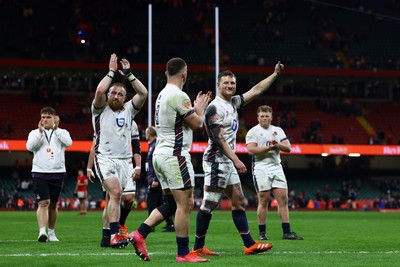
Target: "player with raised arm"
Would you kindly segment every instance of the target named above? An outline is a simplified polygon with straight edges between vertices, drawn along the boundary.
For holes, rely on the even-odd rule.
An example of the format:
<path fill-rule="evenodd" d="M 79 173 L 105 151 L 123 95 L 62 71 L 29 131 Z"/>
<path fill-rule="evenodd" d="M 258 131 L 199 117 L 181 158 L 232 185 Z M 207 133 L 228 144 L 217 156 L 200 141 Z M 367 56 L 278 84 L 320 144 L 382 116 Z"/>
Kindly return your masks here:
<path fill-rule="evenodd" d="M 272 244 L 267 244 L 254 241 L 250 233 L 245 210 L 245 198 L 243 193 L 239 175 L 247 173 L 247 168 L 235 153 L 236 145 L 236 134 L 238 130 L 239 120 L 237 110 L 241 108 L 266 91 L 272 84 L 281 72 L 284 66 L 278 62 L 273 73 L 246 92 L 241 95 L 235 95 L 236 91 L 236 77 L 230 70 L 219 72 L 218 79 L 218 96 L 210 103 L 205 112 L 205 125 L 209 139 L 208 144 L 203 156 L 203 169 L 205 173 L 204 184 L 204 194 L 201 206 L 197 214 L 195 243 L 192 251 L 199 255 L 208 256 L 219 256 L 219 254 L 208 249 L 205 245 L 205 241 L 206 235 L 212 215 L 212 211 L 216 209 L 223 193 L 230 198 L 232 205 L 232 217 L 235 225 L 243 241 L 245 254 L 254 254 L 267 251 L 272 248 Z"/>
<path fill-rule="evenodd" d="M 127 245 L 127 240 L 121 237 L 119 232 L 120 204 L 122 191 L 126 186 L 128 179 L 132 179 L 133 168 L 132 163 L 131 136 L 132 122 L 135 115 L 139 112 L 147 98 L 148 93 L 146 88 L 132 73 L 130 67 L 130 62 L 124 58 L 120 61 L 123 69 L 119 71 L 129 80 L 136 93 L 131 100 L 126 101 L 127 95 L 127 90 L 124 84 L 120 83 L 111 83 L 115 73 L 118 69 L 118 58 L 116 54 L 112 54 L 109 63 L 109 72 L 98 84 L 92 106 L 92 120 L 95 136 L 94 153 L 95 151 L 94 165 L 97 175 L 106 191 L 109 198 L 105 210 L 105 215 L 110 225 L 110 247 L 121 247 Z"/>

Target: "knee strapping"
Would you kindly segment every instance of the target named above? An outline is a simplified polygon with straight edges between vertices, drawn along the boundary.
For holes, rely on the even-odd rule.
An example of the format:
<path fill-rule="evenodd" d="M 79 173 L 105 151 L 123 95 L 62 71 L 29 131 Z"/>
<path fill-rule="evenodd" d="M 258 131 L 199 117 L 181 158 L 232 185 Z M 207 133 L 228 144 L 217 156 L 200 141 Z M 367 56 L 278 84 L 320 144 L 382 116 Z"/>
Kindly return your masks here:
<path fill-rule="evenodd" d="M 171 195 L 166 195 L 165 198 L 165 203 L 157 208 L 164 218 L 168 218 L 173 215 L 175 214 L 177 207 L 174 197 Z"/>
<path fill-rule="evenodd" d="M 201 207 L 201 210 L 207 213 L 211 214 L 217 207 L 222 194 L 223 193 L 217 192 L 209 192 L 205 191 L 204 194 L 204 199 L 203 203 Z"/>
<path fill-rule="evenodd" d="M 205 191 L 204 194 L 204 200 L 212 202 L 218 203 L 222 195 L 222 193 L 220 192 L 209 192 Z"/>

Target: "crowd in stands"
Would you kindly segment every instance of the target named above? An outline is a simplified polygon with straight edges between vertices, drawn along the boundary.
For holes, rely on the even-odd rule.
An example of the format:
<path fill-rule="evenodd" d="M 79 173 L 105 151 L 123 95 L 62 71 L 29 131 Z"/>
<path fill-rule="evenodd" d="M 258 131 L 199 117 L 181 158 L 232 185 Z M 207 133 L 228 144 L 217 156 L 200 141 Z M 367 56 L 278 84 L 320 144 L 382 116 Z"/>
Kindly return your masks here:
<path fill-rule="evenodd" d="M 280 97 L 281 101 L 271 100 L 267 98 L 259 100 L 259 103 L 266 103 L 273 106 L 274 110 L 273 124 L 282 128 L 287 132 L 290 141 L 294 143 L 339 144 L 351 143 L 355 141 L 346 137 L 347 132 L 340 129 L 335 129 L 328 135 L 326 130 L 323 135 L 321 130 L 329 125 L 339 124 L 343 123 L 342 117 L 354 118 L 353 125 L 358 123 L 355 118 L 359 116 L 364 117 L 364 113 L 375 113 L 375 109 L 370 109 L 363 104 L 371 102 L 363 102 L 354 98 L 316 98 L 307 103 L 308 107 L 308 118 L 304 117 L 304 102 L 297 102 L 297 98 L 291 97 L 290 100 Z M 58 92 L 57 95 L 51 94 L 46 97 L 34 97 L 31 103 L 36 104 L 51 105 L 60 110 L 60 118 L 65 128 L 73 132 L 73 138 L 80 140 L 92 140 L 91 123 L 91 115 L 90 108 L 92 96 L 90 93 L 85 93 L 65 101 L 65 97 L 63 92 Z M 397 125 L 392 122 L 376 126 L 372 124 L 374 132 L 369 132 L 363 129 L 365 137 L 360 136 L 355 142 L 359 144 L 398 144 L 400 140 L 397 130 Z M 19 120 L 9 120 L 5 112 L 3 123 L 0 123 L 1 134 L 0 138 L 7 139 L 25 139 L 30 130 L 33 125 L 34 118 L 29 119 L 32 125 L 16 124 Z M 248 130 L 257 123 L 256 119 L 255 106 L 245 108 L 244 115 L 240 121 L 240 130 L 237 137 L 239 142 L 244 142 L 244 138 Z M 138 114 L 135 118 L 141 132 L 142 141 L 145 141 L 144 131 L 147 126 L 147 113 L 143 112 Z M 207 141 L 204 128 L 201 133 L 195 133 L 194 141 Z M 301 136 L 293 140 L 290 129 L 301 132 Z M 26 127 L 25 132 L 16 131 L 16 127 Z M 300 118 L 301 123 L 298 122 L 298 111 L 302 112 Z M 378 111 L 384 114 L 385 105 Z M 27 111 L 26 116 L 33 116 L 33 113 Z M 320 119 L 317 114 L 323 115 L 324 120 Z M 394 108 L 396 104 L 387 103 Z M 77 126 L 79 126 L 79 131 L 76 136 Z M 332 114 L 332 117 L 327 117 L 326 114 Z M 314 119 L 309 117 L 314 115 Z"/>
<path fill-rule="evenodd" d="M 155 14 L 162 12 L 177 19 L 176 23 L 164 24 L 158 21 L 154 22 L 154 40 L 156 45 L 168 34 L 172 45 L 188 47 L 180 51 L 199 51 L 183 55 L 192 64 L 213 64 L 214 44 L 214 7 L 220 7 L 221 13 L 220 47 L 222 66 L 237 65 L 247 65 L 268 66 L 279 57 L 288 68 L 296 66 L 340 68 L 400 70 L 400 58 L 388 48 L 383 56 L 368 57 L 377 54 L 369 52 L 368 47 L 376 52 L 372 42 L 376 29 L 364 25 L 374 25 L 381 13 L 384 26 L 392 27 L 390 15 L 399 10 L 398 4 L 388 0 L 378 4 L 370 1 L 330 1 L 332 7 L 314 1 L 258 0 L 250 3 L 244 0 L 218 1 L 201 1 L 157 0 L 152 2 Z M 58 60 L 63 59 L 105 63 L 111 50 L 134 58 L 135 63 L 147 63 L 147 27 L 136 27 L 146 21 L 148 1 L 122 1 L 93 6 L 83 1 L 67 1 L 57 0 L 38 3 L 30 1 L 7 6 L 5 1 L 0 2 L 3 17 L 14 21 L 13 27 L 5 27 L 0 33 L 6 39 L 0 44 L 8 54 L 0 54 L 1 58 Z M 306 81 L 295 81 L 284 78 L 280 87 L 269 91 L 270 96 L 311 97 L 316 98 L 316 108 L 342 116 L 359 116 L 364 108 L 356 99 L 395 101 L 400 101 L 400 82 L 396 79 L 390 81 L 354 79 L 350 78 L 325 81 L 320 79 L 311 78 Z M 46 74 L 46 69 L 43 74 L 32 77 L 24 70 L 19 77 L 2 76 L 1 85 L 2 89 L 28 88 L 29 83 L 36 85 L 31 90 L 32 102 L 42 101 L 56 107 L 62 104 L 64 95 L 58 88 L 67 83 L 68 90 L 77 90 L 87 92 L 92 89 L 97 71 L 88 77 L 83 74 L 63 75 Z M 340 133 L 333 133 L 331 137 L 322 137 L 313 125 L 307 125 L 299 142 L 308 143 L 342 143 L 348 139 Z M 90 123 L 90 96 L 84 95 L 78 109 L 72 114 L 67 112 L 59 115 L 64 123 Z M 285 129 L 298 127 L 295 108 L 276 108 L 273 123 Z M 400 143 L 400 137 L 384 129 L 376 129 L 378 134 L 359 142 L 373 144 Z M 3 137 L 12 139 L 15 127 L 11 121 L 4 121 L 0 126 Z M 155 45 L 154 58 L 161 62 L 173 52 L 171 47 L 163 47 L 164 51 Z M 309 60 L 311 52 L 318 56 L 328 54 L 328 66 L 323 63 L 324 58 L 315 64 Z M 293 37 L 291 29 L 299 23 L 307 30 Z M 247 12 L 241 12 L 242 23 L 238 25 L 236 16 L 228 16 L 239 8 Z M 251 78 L 241 80 L 239 89 L 252 87 Z M 144 113 L 137 117 L 140 127 L 145 129 L 147 122 Z M 242 140 L 249 125 L 244 121 L 238 139 Z M 345 23 L 355 15 L 363 25 Z M 387 36 L 394 48 L 399 40 L 391 36 Z M 14 34 L 22 27 L 27 35 Z M 155 76 L 155 81 L 163 81 L 162 73 Z M 56 10 L 62 8 L 64 12 L 45 12 L 49 9 Z M 312 49 L 302 56 L 300 52 L 308 47 Z M 195 140 L 205 141 L 202 133 Z M 132 18 L 130 9 L 134 9 L 137 14 Z M 255 43 L 250 47 L 242 47 L 250 42 Z M 385 58 L 383 62 L 376 62 L 376 58 Z M 250 27 L 250 31 L 240 27 L 244 25 Z M 247 25 L 246 13 L 251 14 Z M 308 15 L 299 19 L 299 13 Z M 87 139 L 91 139 L 91 133 L 86 133 Z M 355 54 L 357 50 L 366 54 Z M 289 49 L 283 47 L 290 43 Z M 345 16 L 338 16 L 338 11 Z M 42 19 L 45 14 L 49 19 Z M 244 51 L 238 54 L 234 51 Z"/>
<path fill-rule="evenodd" d="M 375 200 L 374 205 L 374 206 L 382 208 L 382 207 L 391 209 L 396 208 L 394 209 L 400 208 L 400 179 L 397 177 L 372 177 L 372 182 L 375 186 L 379 188 L 381 194 L 380 198 Z"/>
<path fill-rule="evenodd" d="M 320 190 L 316 191 L 313 198 L 307 191 L 301 191 L 297 195 L 293 189 L 289 193 L 289 207 L 292 209 L 297 209 L 334 210 L 371 210 L 394 209 L 400 209 L 400 190 L 393 191 L 389 190 L 385 191 L 382 190 L 381 196 L 375 199 L 362 199 L 358 198 L 358 190 L 360 189 L 351 184 L 344 183 L 342 188 L 340 191 L 340 196 L 332 197 L 331 196 L 329 185 L 324 186 L 322 194 Z M 271 205 L 276 207 L 276 203 Z"/>
<path fill-rule="evenodd" d="M 10 120 L 6 120 L 4 124 L 2 126 L 0 123 L 0 131 L 2 134 L 4 139 L 11 138 L 12 138 L 13 128 L 13 126 Z"/>
<path fill-rule="evenodd" d="M 367 56 L 371 54 L 366 48 L 371 40 L 371 32 L 377 28 L 372 28 L 364 29 L 355 23 L 349 23 L 355 19 L 362 20 L 363 22 L 371 25 L 380 23 L 388 12 L 387 8 L 393 8 L 392 11 L 398 9 L 398 4 L 390 3 L 386 2 L 379 5 L 372 6 L 371 1 L 330 1 L 334 7 L 327 7 L 322 4 L 314 3 L 309 5 L 308 12 L 313 28 L 312 33 L 307 42 L 310 47 L 318 49 L 329 49 L 331 53 L 326 61 L 326 66 L 334 68 L 359 69 L 369 69 L 386 68 L 392 70 L 400 70 L 400 58 L 394 58 L 394 54 L 390 54 L 387 58 L 387 63 L 379 62 L 376 58 L 372 59 Z M 336 14 L 343 8 L 352 12 L 343 12 L 344 15 L 339 20 Z M 396 16 L 386 16 L 386 20 L 396 20 Z"/>
<path fill-rule="evenodd" d="M 373 41 L 381 26 L 390 29 L 396 29 L 392 22 L 397 17 L 392 15 L 400 11 L 395 1 L 346 1 L 336 0 L 327 5 L 320 1 L 257 0 L 249 2 L 245 0 L 216 1 L 183 1 L 169 0 L 105 2 L 100 5 L 92 5 L 81 0 L 69 1 L 58 0 L 37 2 L 32 1 L 18 2 L 14 1 L 11 6 L 7 1 L 0 1 L 2 15 L 6 21 L 13 21 L 13 27 L 5 27 L 0 33 L 4 37 L 2 58 L 13 58 L 59 60 L 61 59 L 105 62 L 110 52 L 113 51 L 131 56 L 141 63 L 147 61 L 147 27 L 141 27 L 147 20 L 147 5 L 151 1 L 155 15 L 172 16 L 176 22 L 171 20 L 167 25 L 155 19 L 153 32 L 155 43 L 154 58 L 159 58 L 162 63 L 171 51 L 172 47 L 157 47 L 158 42 L 167 34 L 172 45 L 181 45 L 200 48 L 195 50 L 206 57 L 201 57 L 196 53 L 184 53 L 189 57 L 187 62 L 202 64 L 211 63 L 215 43 L 214 20 L 214 9 L 217 5 L 221 9 L 220 50 L 222 65 L 256 65 L 267 66 L 278 57 L 287 65 L 300 66 L 360 69 L 392 69 L 400 70 L 400 59 L 393 48 L 398 47 L 399 41 L 395 36 L 386 36 L 389 40 L 382 45 L 391 50 L 381 49 L 382 53 L 371 53 L 375 48 Z M 296 55 L 306 49 L 316 57 L 326 55 L 313 63 L 311 55 Z M 245 10 L 240 15 L 243 21 L 242 25 L 238 25 L 238 16 L 230 16 L 238 10 Z M 261 47 L 261 49 L 240 49 L 250 42 Z M 287 43 L 291 44 L 292 49 L 278 50 Z M 355 17 L 360 23 L 348 23 Z M 244 51 L 239 58 L 234 51 Z M 296 27 L 307 29 L 302 31 L 295 31 Z M 24 28 L 25 35 L 17 34 Z M 243 37 L 247 42 L 237 42 Z"/>
<path fill-rule="evenodd" d="M 313 186 L 313 181 L 304 183 L 304 181 L 293 187 L 290 184 L 289 199 L 289 209 L 328 210 L 367 210 L 400 209 L 400 177 L 396 176 L 383 177 L 375 176 L 362 179 L 355 179 L 343 180 L 341 184 L 333 183 L 327 183 L 320 188 L 316 187 L 315 191 L 311 191 L 306 185 Z M 9 178 L 1 177 L 1 179 L 7 179 L 12 180 L 14 185 L 7 189 L 0 188 L 0 208 L 20 210 L 36 210 L 36 203 L 31 186 L 22 186 L 23 182 L 15 177 L 17 172 L 23 169 L 17 161 L 14 170 L 8 174 Z M 79 210 L 79 200 L 75 197 L 71 190 L 70 194 L 64 194 L 59 203 L 59 208 L 67 210 Z M 102 209 L 105 204 L 104 197 L 97 197 L 102 194 L 101 187 L 98 187 L 99 193 L 96 198 L 89 194 L 87 202 L 89 209 L 96 210 Z M 139 183 L 135 208 L 145 209 L 146 197 L 146 186 Z M 253 189 L 245 187 L 245 193 L 247 208 L 252 209 L 257 208 L 257 199 Z M 199 175 L 196 179 L 194 195 L 194 199 L 196 207 L 200 207 L 202 196 L 202 179 Z M 360 196 L 359 192 L 364 186 L 369 186 L 378 193 L 371 197 Z M 345 169 L 340 170 L 346 163 L 339 163 L 337 167 L 339 178 Z M 274 199 L 270 204 L 270 208 L 276 208 L 277 204 Z M 222 204 L 221 209 L 229 208 L 228 204 Z"/>
<path fill-rule="evenodd" d="M 265 0 L 250 1 L 246 0 L 210 1 L 154 0 L 153 4 L 156 15 L 167 10 L 170 16 L 183 19 L 170 25 L 154 20 L 154 58 L 162 63 L 173 51 L 171 47 L 159 47 L 167 34 L 172 46 L 182 45 L 183 56 L 192 64 L 213 64 L 215 39 L 214 20 L 214 7 L 219 6 L 221 11 L 220 48 L 221 66 L 239 65 L 268 66 L 278 58 L 288 67 L 310 67 L 367 70 L 400 70 L 400 55 L 390 48 L 400 47 L 399 36 L 388 36 L 381 49 L 375 49 L 372 39 L 381 39 L 372 26 L 378 23 L 388 29 L 396 28 L 391 23 L 390 16 L 400 12 L 399 1 L 390 0 L 376 1 L 348 1 L 338 0 L 329 2 L 340 8 L 328 7 L 309 1 Z M 4 39 L 0 44 L 0 58 L 54 60 L 76 60 L 90 62 L 106 62 L 111 50 L 133 58 L 135 63 L 147 63 L 147 27 L 142 26 L 147 19 L 147 1 L 116 1 L 93 5 L 85 1 L 30 1 L 9 3 L 0 0 L 0 13 L 5 21 L 14 21 L 7 27 L 3 27 L 0 33 Z M 400 99 L 400 80 L 382 77 L 374 79 L 347 77 L 333 80 L 315 76 L 297 81 L 294 77 L 283 77 L 279 87 L 272 88 L 268 95 L 277 98 L 287 97 L 312 100 L 316 110 L 340 116 L 363 116 L 366 109 L 362 101 L 383 101 L 398 103 Z M 17 91 L 30 90 L 31 102 L 60 107 L 67 105 L 65 98 L 70 92 L 79 94 L 80 101 L 76 110 L 59 114 L 67 130 L 70 122 L 90 126 L 90 102 L 93 97 L 89 92 L 99 80 L 97 70 L 90 73 L 56 73 L 45 68 L 41 75 L 23 70 L 13 76 L 2 74 L 0 90 Z M 359 188 L 355 183 L 345 183 L 341 189 L 332 189 L 328 185 L 311 194 L 306 190 L 291 190 L 289 208 L 333 209 L 371 209 L 400 208 L 399 179 L 388 178 L 381 182 L 374 182 L 374 187 L 380 190 L 381 196 L 369 202 L 359 202 L 358 194 Z M 30 166 L 29 161 L 22 164 L 18 162 L 10 176 L 15 180 L 15 188 L 11 192 L 0 188 L 0 208 L 35 209 L 35 200 L 24 193 L 31 191 Z M 321 143 L 344 144 L 347 138 L 340 131 L 324 138 L 320 129 L 331 123 L 315 118 L 310 124 L 301 128 L 301 143 Z M 282 100 L 274 108 L 274 124 L 285 129 L 299 129 L 298 111 L 303 107 L 297 107 L 290 101 Z M 400 136 L 388 128 L 378 129 L 367 140 L 361 139 L 360 144 L 400 144 Z M 17 121 L 3 120 L 0 124 L 1 139 L 22 139 L 15 131 Z M 236 32 L 243 25 L 237 25 L 238 15 L 230 16 L 239 10 L 244 10 L 240 16 L 250 15 L 248 32 Z M 144 132 L 147 125 L 146 112 L 140 112 L 136 118 L 141 132 L 141 140 L 145 141 Z M 253 126 L 241 119 L 237 141 L 243 142 L 248 129 Z M 62 198 L 60 208 L 77 209 L 75 198 Z M 102 208 L 104 199 L 89 197 L 89 208 Z M 354 15 L 361 19 L 363 25 L 351 25 L 345 21 Z M 251 88 L 252 78 L 240 79 L 240 88 Z M 297 23 L 306 30 L 297 35 L 292 35 L 291 28 Z M 195 135 L 194 141 L 207 141 L 204 128 L 202 133 Z M 256 199 L 250 193 L 247 197 L 249 207 L 256 207 Z M 163 74 L 157 73 L 154 78 L 154 84 L 162 84 Z M 204 78 L 189 77 L 203 86 Z M 92 134 L 89 130 L 84 136 L 86 140 L 92 140 Z M 201 190 L 196 190 L 196 200 L 201 199 Z M 139 191 L 139 199 L 145 198 L 145 192 Z M 333 196 L 333 190 L 340 190 L 339 196 Z M 340 7 L 350 8 L 354 11 L 346 11 Z M 130 13 L 136 9 L 135 17 Z M 45 13 L 50 9 L 57 11 Z M 381 17 L 373 14 L 387 15 Z M 15 70 L 6 71 L 12 74 Z"/>

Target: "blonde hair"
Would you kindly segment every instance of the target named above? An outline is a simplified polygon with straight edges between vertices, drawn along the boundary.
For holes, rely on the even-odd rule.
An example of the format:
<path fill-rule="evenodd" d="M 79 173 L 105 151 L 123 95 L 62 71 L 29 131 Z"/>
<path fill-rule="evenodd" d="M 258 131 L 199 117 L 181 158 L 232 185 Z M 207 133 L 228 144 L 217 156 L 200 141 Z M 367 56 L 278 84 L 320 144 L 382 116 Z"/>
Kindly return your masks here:
<path fill-rule="evenodd" d="M 261 105 L 263 106 L 259 106 L 257 109 L 257 114 L 259 114 L 261 112 L 270 112 L 272 115 L 273 111 L 272 107 L 271 107 L 267 105 Z"/>

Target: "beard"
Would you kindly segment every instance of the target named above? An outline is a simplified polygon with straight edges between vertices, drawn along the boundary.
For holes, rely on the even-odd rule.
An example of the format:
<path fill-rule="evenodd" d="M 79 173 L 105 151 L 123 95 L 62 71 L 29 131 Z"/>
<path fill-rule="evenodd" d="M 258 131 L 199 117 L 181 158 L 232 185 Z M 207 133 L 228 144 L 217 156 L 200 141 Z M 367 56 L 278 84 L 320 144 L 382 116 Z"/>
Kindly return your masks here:
<path fill-rule="evenodd" d="M 108 104 L 113 111 L 120 110 L 123 108 L 123 103 L 122 103 L 118 101 L 110 100 L 109 99 Z"/>

